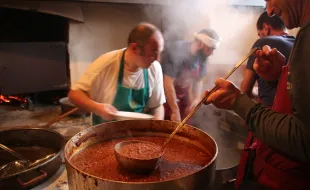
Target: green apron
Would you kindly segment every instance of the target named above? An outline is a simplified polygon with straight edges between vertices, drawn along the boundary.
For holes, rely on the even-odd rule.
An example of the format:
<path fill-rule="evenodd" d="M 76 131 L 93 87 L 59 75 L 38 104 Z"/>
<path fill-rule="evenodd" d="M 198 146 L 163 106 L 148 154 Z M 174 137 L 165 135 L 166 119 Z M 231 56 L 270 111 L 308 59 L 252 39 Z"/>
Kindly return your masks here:
<path fill-rule="evenodd" d="M 142 113 L 144 109 L 149 98 L 149 88 L 148 77 L 148 73 L 147 69 L 143 69 L 144 79 L 144 88 L 138 89 L 133 89 L 122 86 L 123 77 L 124 69 L 124 56 L 126 49 L 123 53 L 121 60 L 119 73 L 117 89 L 116 95 L 112 104 L 117 110 L 122 111 L 135 112 Z M 102 123 L 105 122 L 101 117 L 96 115 L 92 112 L 92 126 L 97 125 Z"/>

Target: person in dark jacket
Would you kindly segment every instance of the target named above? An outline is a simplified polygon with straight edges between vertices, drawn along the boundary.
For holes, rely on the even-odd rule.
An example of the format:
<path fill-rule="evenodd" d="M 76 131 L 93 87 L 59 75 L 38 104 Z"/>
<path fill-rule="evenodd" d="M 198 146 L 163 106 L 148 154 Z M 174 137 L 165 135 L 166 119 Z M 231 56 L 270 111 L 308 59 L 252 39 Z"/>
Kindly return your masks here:
<path fill-rule="evenodd" d="M 235 186 L 239 189 L 305 190 L 310 188 L 310 122 L 309 118 L 310 102 L 310 13 L 310 0 L 266 0 L 267 6 L 267 11 L 269 16 L 276 15 L 281 16 L 287 28 L 290 29 L 300 27 L 298 34 L 287 65 L 285 67 L 285 57 L 276 49 L 271 49 L 270 46 L 264 46 L 262 49 L 255 52 L 256 57 L 253 68 L 256 73 L 262 78 L 267 81 L 279 81 L 273 105 L 271 109 L 266 106 L 253 100 L 243 93 L 232 83 L 223 79 L 218 79 L 215 83 L 220 89 L 209 96 L 205 104 L 211 103 L 219 108 L 232 110 L 245 120 L 249 131 L 253 132 L 253 138 L 248 138 L 246 143 L 245 150 L 241 159 Z M 252 141 L 255 137 L 257 141 Z"/>
<path fill-rule="evenodd" d="M 286 58 L 285 65 L 287 64 L 289 56 L 294 44 L 295 38 L 294 36 L 289 35 L 283 21 L 279 16 L 275 15 L 271 17 L 268 16 L 267 12 L 263 12 L 258 19 L 256 26 L 257 26 L 257 31 L 260 38 L 253 44 L 252 48 L 257 47 L 262 47 L 266 45 L 270 46 L 271 48 L 275 48 L 283 54 Z M 253 65 L 255 60 L 255 56 L 253 54 L 248 60 L 244 74 L 244 78 L 241 84 L 241 91 L 249 96 L 249 97 L 254 98 L 253 92 L 253 88 L 256 82 L 258 83 L 258 99 L 256 100 L 267 106 L 272 106 L 274 97 L 276 90 L 278 81 L 271 82 L 265 80 L 258 76 L 254 70 Z"/>

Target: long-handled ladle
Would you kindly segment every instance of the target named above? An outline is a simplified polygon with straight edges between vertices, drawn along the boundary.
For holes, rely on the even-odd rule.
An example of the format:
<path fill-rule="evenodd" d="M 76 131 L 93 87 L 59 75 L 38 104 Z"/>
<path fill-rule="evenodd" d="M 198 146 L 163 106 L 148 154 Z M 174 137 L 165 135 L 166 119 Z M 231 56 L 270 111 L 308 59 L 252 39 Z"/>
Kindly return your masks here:
<path fill-rule="evenodd" d="M 14 174 L 16 174 L 28 168 L 30 168 L 47 160 L 52 157 L 56 155 L 56 153 L 53 153 L 48 155 L 33 162 L 32 162 L 25 158 L 21 155 L 15 151 L 0 143 L 0 148 L 10 153 L 19 159 L 20 160 L 13 161 L 0 167 L 0 177 L 8 176 Z"/>

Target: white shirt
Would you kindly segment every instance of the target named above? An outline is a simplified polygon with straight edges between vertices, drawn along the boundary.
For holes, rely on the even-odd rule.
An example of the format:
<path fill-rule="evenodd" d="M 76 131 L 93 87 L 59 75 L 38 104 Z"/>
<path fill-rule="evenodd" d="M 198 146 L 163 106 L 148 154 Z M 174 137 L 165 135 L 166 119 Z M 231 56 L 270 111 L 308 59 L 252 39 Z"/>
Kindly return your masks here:
<path fill-rule="evenodd" d="M 112 104 L 114 100 L 116 93 L 118 81 L 118 77 L 120 68 L 120 63 L 123 52 L 125 49 L 118 50 L 112 51 L 102 55 L 93 62 L 82 76 L 71 88 L 73 90 L 80 90 L 86 92 L 90 98 L 97 102 L 102 103 Z M 154 108 L 159 106 L 165 103 L 165 97 L 163 85 L 163 78 L 162 69 L 160 63 L 155 60 L 148 69 L 149 87 L 149 99 L 146 106 L 148 108 Z M 143 69 L 141 69 L 136 72 L 132 72 L 128 71 L 124 68 L 124 72 L 122 85 L 128 88 L 139 89 L 144 87 L 144 80 Z"/>

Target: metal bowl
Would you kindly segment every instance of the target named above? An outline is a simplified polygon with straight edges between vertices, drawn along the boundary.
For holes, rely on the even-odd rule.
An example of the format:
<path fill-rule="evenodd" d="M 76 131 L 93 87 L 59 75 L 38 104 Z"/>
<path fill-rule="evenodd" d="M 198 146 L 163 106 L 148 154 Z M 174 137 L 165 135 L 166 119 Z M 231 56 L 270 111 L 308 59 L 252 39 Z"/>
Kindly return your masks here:
<path fill-rule="evenodd" d="M 120 150 L 121 150 L 123 146 L 127 144 L 142 143 L 152 144 L 158 146 L 160 145 L 158 145 L 150 142 L 137 140 L 130 140 L 126 141 L 123 141 L 115 145 L 114 150 L 116 158 L 119 164 L 126 170 L 133 173 L 141 174 L 145 173 L 146 174 L 150 173 L 155 170 L 156 170 L 162 157 L 163 153 L 158 157 L 153 158 L 149 159 L 137 159 L 126 156 L 122 154 Z"/>
<path fill-rule="evenodd" d="M 61 110 L 62 114 L 63 114 L 77 107 L 69 101 L 68 97 L 63 97 L 65 98 L 61 98 L 59 101 L 60 107 L 61 105 Z M 70 116 L 77 116 L 75 117 L 89 115 L 89 113 L 83 110 L 80 109 L 75 112 L 69 115 Z"/>

